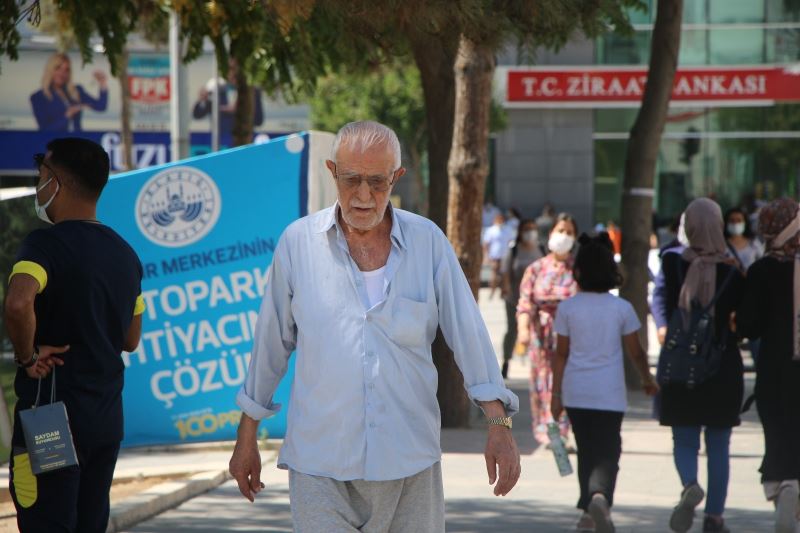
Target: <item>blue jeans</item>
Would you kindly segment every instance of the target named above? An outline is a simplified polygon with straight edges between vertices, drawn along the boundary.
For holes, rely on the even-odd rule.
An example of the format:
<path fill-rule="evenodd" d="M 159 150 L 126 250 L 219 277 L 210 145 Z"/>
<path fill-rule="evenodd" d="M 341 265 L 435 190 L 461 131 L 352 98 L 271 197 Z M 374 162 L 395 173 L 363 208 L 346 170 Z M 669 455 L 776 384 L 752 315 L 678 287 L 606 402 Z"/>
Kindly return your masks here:
<path fill-rule="evenodd" d="M 731 432 L 731 428 L 719 428 L 705 427 L 705 438 L 707 459 L 708 483 L 705 510 L 706 515 L 722 516 L 726 501 L 729 476 L 729 447 Z M 674 446 L 673 451 L 675 464 L 684 487 L 697 482 L 698 462 L 698 456 L 700 448 L 700 435 L 702 428 L 698 426 L 673 426 L 672 430 Z"/>

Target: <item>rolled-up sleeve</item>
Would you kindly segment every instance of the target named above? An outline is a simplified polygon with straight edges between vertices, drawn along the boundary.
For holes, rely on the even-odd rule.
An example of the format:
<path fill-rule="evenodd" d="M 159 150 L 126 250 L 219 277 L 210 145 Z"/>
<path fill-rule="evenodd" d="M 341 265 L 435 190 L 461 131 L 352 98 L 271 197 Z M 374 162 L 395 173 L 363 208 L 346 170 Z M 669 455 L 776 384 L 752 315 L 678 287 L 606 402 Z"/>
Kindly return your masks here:
<path fill-rule="evenodd" d="M 251 361 L 246 379 L 238 393 L 236 400 L 237 404 L 248 417 L 258 420 L 272 416 L 281 409 L 281 404 L 273 403 L 273 396 L 288 367 L 288 360 L 296 345 L 297 331 L 291 307 L 292 295 L 292 288 L 289 270 L 289 259 L 284 241 L 282 239 L 276 248 L 255 329 Z"/>
<path fill-rule="evenodd" d="M 465 388 L 471 400 L 476 403 L 489 401 L 500 400 L 505 406 L 508 416 L 515 414 L 519 409 L 519 398 L 505 386 L 494 350 L 488 332 L 468 283 L 453 251 L 446 239 L 434 277 L 434 286 L 438 306 L 439 324 L 447 343 L 454 353 L 456 362 L 463 375 Z"/>

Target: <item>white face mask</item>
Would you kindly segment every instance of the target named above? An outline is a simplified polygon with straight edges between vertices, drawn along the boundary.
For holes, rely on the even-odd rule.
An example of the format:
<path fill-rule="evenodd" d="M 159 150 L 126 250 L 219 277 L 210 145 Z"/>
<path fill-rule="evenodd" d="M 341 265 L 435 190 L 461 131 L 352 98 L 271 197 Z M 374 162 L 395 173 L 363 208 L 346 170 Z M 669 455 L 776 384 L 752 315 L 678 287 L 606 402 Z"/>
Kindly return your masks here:
<path fill-rule="evenodd" d="M 572 236 L 562 233 L 553 233 L 549 239 L 548 246 L 551 251 L 557 254 L 566 254 L 572 249 L 575 240 Z"/>
<path fill-rule="evenodd" d="M 745 225 L 744 221 L 739 223 L 728 223 L 727 228 L 728 232 L 732 235 L 737 236 L 743 235 L 745 231 Z"/>
<path fill-rule="evenodd" d="M 47 202 L 41 205 L 39 204 L 38 193 L 44 189 L 53 179 L 52 177 L 43 184 L 43 185 L 36 190 L 35 199 L 35 212 L 40 219 L 49 224 L 53 224 L 53 221 L 51 220 L 46 212 L 47 206 L 48 208 L 60 190 L 60 184 L 56 181 L 56 190 Z"/>
<path fill-rule="evenodd" d="M 529 230 L 524 232 L 523 233 L 522 238 L 525 243 L 530 244 L 536 244 L 538 241 L 538 230 Z"/>

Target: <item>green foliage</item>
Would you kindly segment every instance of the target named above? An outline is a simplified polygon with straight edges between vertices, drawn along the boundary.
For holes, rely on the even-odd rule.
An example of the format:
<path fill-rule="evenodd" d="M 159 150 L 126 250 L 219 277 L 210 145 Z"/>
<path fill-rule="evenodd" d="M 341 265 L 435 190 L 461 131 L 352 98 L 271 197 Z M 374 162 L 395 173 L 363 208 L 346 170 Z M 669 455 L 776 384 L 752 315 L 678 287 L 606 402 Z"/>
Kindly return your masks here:
<path fill-rule="evenodd" d="M 313 127 L 327 131 L 335 132 L 347 122 L 359 120 L 375 120 L 385 124 L 394 129 L 404 147 L 423 152 L 427 144 L 427 133 L 423 94 L 418 70 L 415 67 L 398 63 L 383 65 L 368 74 L 352 73 L 331 74 L 321 79 L 315 92 L 309 99 Z"/>
<path fill-rule="evenodd" d="M 91 62 L 93 53 L 90 40 L 93 35 L 99 35 L 102 41 L 105 53 L 108 58 L 112 75 L 117 75 L 119 67 L 119 59 L 127 40 L 128 36 L 135 27 L 139 16 L 138 2 L 131 0 L 108 0 L 104 1 L 70 0 L 55 0 L 55 4 L 60 16 L 64 16 L 69 23 L 64 25 L 71 28 L 84 63 Z"/>
<path fill-rule="evenodd" d="M 0 57 L 7 55 L 13 60 L 18 60 L 18 52 L 17 48 L 20 42 L 20 35 L 16 25 L 22 20 L 38 13 L 35 9 L 37 2 L 35 1 L 26 7 L 24 0 L 0 0 L 0 6 L 2 6 L 2 10 L 0 10 Z"/>
<path fill-rule="evenodd" d="M 33 196 L 0 201 L 0 228 L 3 228 L 0 243 L 0 295 L 0 302 L 4 301 L 7 281 L 20 246 L 25 236 L 34 229 L 44 227 L 44 223 L 37 218 L 34 211 Z M 4 350 L 7 346 L 6 330 L 2 323 L 2 312 L 0 312 L 0 351 Z"/>

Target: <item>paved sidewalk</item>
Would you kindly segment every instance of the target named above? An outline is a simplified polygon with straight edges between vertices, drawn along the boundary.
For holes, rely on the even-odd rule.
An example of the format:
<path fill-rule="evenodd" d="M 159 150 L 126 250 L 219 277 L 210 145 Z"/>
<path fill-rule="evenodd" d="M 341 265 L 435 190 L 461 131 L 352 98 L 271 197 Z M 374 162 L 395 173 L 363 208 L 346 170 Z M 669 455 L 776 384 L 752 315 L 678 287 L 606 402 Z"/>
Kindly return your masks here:
<path fill-rule="evenodd" d="M 575 475 L 559 478 L 551 452 L 537 447 L 530 433 L 530 412 L 528 407 L 527 378 L 528 367 L 521 360 L 512 361 L 509 384 L 521 398 L 522 411 L 515 418 L 515 436 L 522 452 L 523 475 L 517 487 L 505 498 L 493 498 L 488 483 L 482 454 L 486 434 L 476 414 L 475 429 L 442 431 L 443 462 L 448 532 L 571 532 L 578 514 L 574 507 L 579 492 Z M 672 464 L 670 432 L 650 419 L 650 401 L 642 394 L 631 394 L 631 405 L 623 426 L 623 454 L 613 514 L 619 533 L 668 531 L 667 523 L 681 486 Z M 286 473 L 275 468 L 273 462 L 265 466 L 263 477 L 267 487 L 253 505 L 240 496 L 234 482 L 230 481 L 213 490 L 132 529 L 137 532 L 172 532 L 177 530 L 193 532 L 250 531 L 291 532 Z M 760 427 L 753 413 L 749 413 L 741 427 L 735 429 L 732 444 L 732 469 L 726 518 L 731 531 L 750 533 L 772 531 L 772 507 L 763 500 L 757 471 L 763 449 Z M 497 298 L 488 302 L 482 290 L 481 308 L 498 352 L 505 328 L 505 316 L 502 302 Z M 701 460 L 700 480 L 703 484 L 705 460 Z M 700 520 L 696 520 L 694 531 L 701 531 Z"/>

